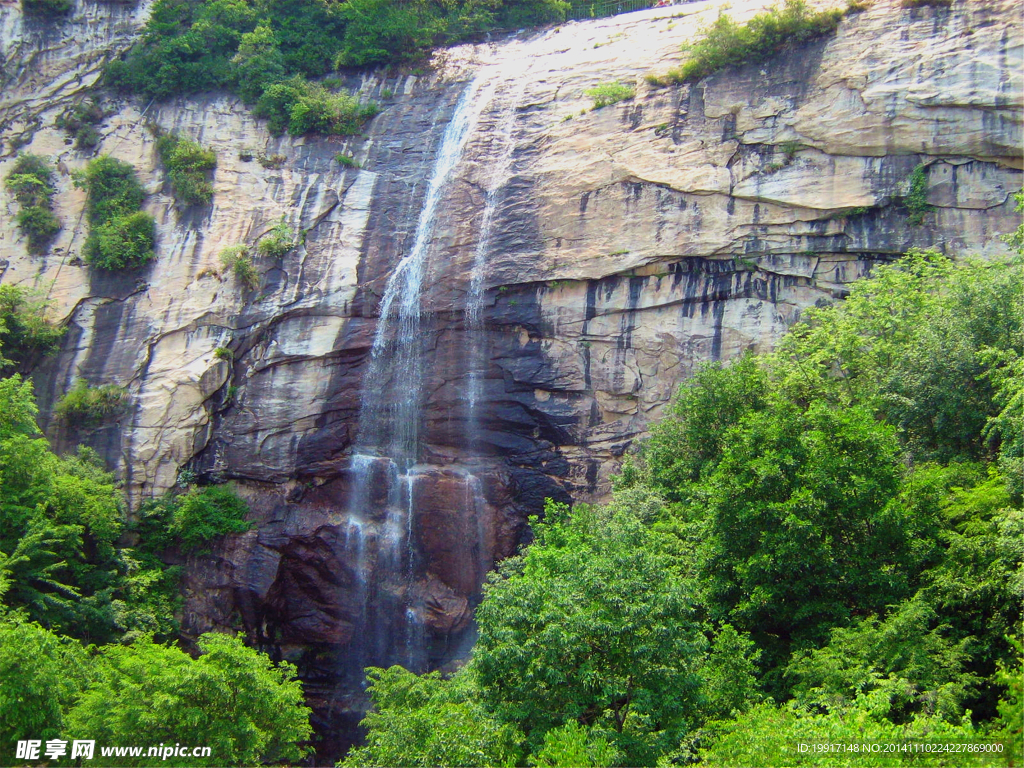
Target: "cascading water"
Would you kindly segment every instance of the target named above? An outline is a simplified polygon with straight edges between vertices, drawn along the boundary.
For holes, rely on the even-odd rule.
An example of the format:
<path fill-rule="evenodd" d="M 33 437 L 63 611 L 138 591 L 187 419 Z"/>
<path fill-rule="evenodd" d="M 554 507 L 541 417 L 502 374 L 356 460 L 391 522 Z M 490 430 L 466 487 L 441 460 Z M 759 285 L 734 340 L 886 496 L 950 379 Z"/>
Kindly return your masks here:
<path fill-rule="evenodd" d="M 514 135 L 518 106 L 522 98 L 525 81 L 520 77 L 514 77 L 509 80 L 514 90 L 501 113 L 497 125 L 497 155 L 486 190 L 466 305 L 466 322 L 470 340 L 468 368 L 468 410 L 469 430 L 471 445 L 476 441 L 479 425 L 479 405 L 482 395 L 482 359 L 484 280 L 495 215 L 501 192 L 509 178 L 512 167 L 512 157 L 516 145 Z"/>
<path fill-rule="evenodd" d="M 416 555 L 413 543 L 423 375 L 422 365 L 421 304 L 422 287 L 439 207 L 480 112 L 488 100 L 479 96 L 479 79 L 473 79 L 461 94 L 437 152 L 412 246 L 390 277 L 380 307 L 380 315 L 363 389 L 357 441 L 351 460 L 352 489 L 349 510 L 350 530 L 357 529 L 359 549 L 355 553 L 360 613 L 345 667 L 359 676 L 366 665 L 399 662 L 415 671 L 423 666 L 422 630 L 411 588 L 415 573 Z"/>

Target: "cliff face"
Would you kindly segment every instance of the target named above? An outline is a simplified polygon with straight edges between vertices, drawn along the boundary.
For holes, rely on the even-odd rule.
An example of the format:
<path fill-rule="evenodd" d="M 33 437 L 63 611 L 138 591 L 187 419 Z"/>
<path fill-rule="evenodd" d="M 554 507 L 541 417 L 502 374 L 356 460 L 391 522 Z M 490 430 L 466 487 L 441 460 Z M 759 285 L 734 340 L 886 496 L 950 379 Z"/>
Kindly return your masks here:
<path fill-rule="evenodd" d="M 132 405 L 119 422 L 83 435 L 49 426 L 58 444 L 88 441 L 116 465 L 134 502 L 170 489 L 183 467 L 209 479 L 236 479 L 252 502 L 254 529 L 189 565 L 186 631 L 243 627 L 261 643 L 297 660 L 321 711 L 357 709 L 358 670 L 365 662 L 437 665 L 467 649 L 472 603 L 487 569 L 515 549 L 544 496 L 601 497 L 623 451 L 640 435 L 698 363 L 770 347 L 806 307 L 838 298 L 876 263 L 918 246 L 954 253 L 999 251 L 998 235 L 1017 226 L 1011 194 L 1022 186 L 1022 30 L 1013 0 L 906 9 L 885 0 L 843 21 L 838 34 L 759 65 L 727 70 L 696 85 L 653 89 L 642 80 L 679 62 L 679 47 L 719 13 L 714 0 L 579 23 L 443 53 L 428 76 L 366 74 L 350 84 L 386 107 L 361 138 L 273 138 L 233 97 L 215 96 L 157 104 L 110 100 L 100 150 L 137 165 L 159 225 L 158 260 L 137 274 L 109 275 L 87 269 L 77 255 L 85 236 L 82 196 L 67 173 L 89 159 L 68 146 L 52 121 L 95 81 L 102 60 L 127 46 L 148 8 L 82 1 L 64 26 L 23 20 L 13 2 L 0 5 L 4 49 L 2 177 L 13 159 L 12 142 L 62 161 L 57 206 L 66 227 L 48 256 L 29 256 L 11 222 L 16 203 L 1 192 L 0 281 L 38 289 L 70 328 L 60 358 L 36 378 L 44 412 L 75 379 L 128 386 Z M 193 137 L 219 153 L 212 206 L 181 210 L 170 199 L 146 122 Z M 303 236 L 300 246 L 279 260 L 257 259 L 261 287 L 250 291 L 219 269 L 223 247 L 252 242 L 282 218 Z M 915 168 L 924 163 L 932 212 L 913 227 L 899 201 Z M 638 84 L 636 98 L 592 112 L 584 90 L 612 80 Z M 740 21 L 761 9 L 762 2 L 742 0 L 729 11 Z M 279 169 L 244 157 L 283 155 Z M 356 156 L 361 169 L 335 163 L 339 151 Z"/>

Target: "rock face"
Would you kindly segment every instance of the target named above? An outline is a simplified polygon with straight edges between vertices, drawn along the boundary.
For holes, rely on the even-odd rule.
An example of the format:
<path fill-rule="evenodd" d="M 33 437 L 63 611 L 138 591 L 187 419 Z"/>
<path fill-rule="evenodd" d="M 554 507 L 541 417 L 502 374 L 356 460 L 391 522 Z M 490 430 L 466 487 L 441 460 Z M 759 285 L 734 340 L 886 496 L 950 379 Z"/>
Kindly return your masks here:
<path fill-rule="evenodd" d="M 57 206 L 65 227 L 48 256 L 29 256 L 12 224 L 15 202 L 1 191 L 0 280 L 38 290 L 70 329 L 60 358 L 36 376 L 44 415 L 75 380 L 125 385 L 132 405 L 119 422 L 83 436 L 49 425 L 58 445 L 89 441 L 117 467 L 133 502 L 167 491 L 185 467 L 210 480 L 234 479 L 251 502 L 254 528 L 189 563 L 184 626 L 188 632 L 243 628 L 262 646 L 298 662 L 324 729 L 359 712 L 359 671 L 366 662 L 435 666 L 465 653 L 472 640 L 472 608 L 487 569 L 515 550 L 546 496 L 599 499 L 622 456 L 698 363 L 770 347 L 806 307 L 834 300 L 875 264 L 917 246 L 958 254 L 1000 252 L 998 235 L 1017 226 L 1011 195 L 1022 184 L 1022 34 L 1013 0 L 908 9 L 886 0 L 844 19 L 837 34 L 757 65 L 730 69 L 693 85 L 653 89 L 642 78 L 678 64 L 681 45 L 720 12 L 715 0 L 578 23 L 444 52 L 430 76 L 364 74 L 350 84 L 385 107 L 361 138 L 273 138 L 236 100 L 222 94 L 155 105 L 108 98 L 101 150 L 137 165 L 159 225 L 158 260 L 137 274 L 111 276 L 88 269 L 77 256 L 86 235 L 82 196 L 66 174 L 89 159 L 66 144 L 53 119 L 95 82 L 101 62 L 129 44 L 148 8 L 82 0 L 64 26 L 23 20 L 15 3 L 0 4 L 4 48 L 2 177 L 9 169 L 15 143 L 62 161 Z M 187 135 L 218 151 L 214 201 L 206 208 L 180 209 L 171 200 L 146 123 Z M 448 126 L 470 88 L 466 135 L 438 193 L 414 304 L 415 339 L 402 347 L 399 323 L 381 310 L 423 225 Z M 251 291 L 221 270 L 217 254 L 226 246 L 256 241 L 282 218 L 302 237 L 300 245 L 280 259 L 257 258 L 261 286 Z M 900 202 L 915 168 L 924 165 L 931 213 L 912 227 Z M 585 90 L 612 80 L 636 85 L 636 97 L 595 111 Z M 758 0 L 733 1 L 730 13 L 741 21 L 764 7 Z M 356 156 L 360 169 L 336 163 L 339 151 Z M 413 448 L 395 454 L 399 431 Z"/>

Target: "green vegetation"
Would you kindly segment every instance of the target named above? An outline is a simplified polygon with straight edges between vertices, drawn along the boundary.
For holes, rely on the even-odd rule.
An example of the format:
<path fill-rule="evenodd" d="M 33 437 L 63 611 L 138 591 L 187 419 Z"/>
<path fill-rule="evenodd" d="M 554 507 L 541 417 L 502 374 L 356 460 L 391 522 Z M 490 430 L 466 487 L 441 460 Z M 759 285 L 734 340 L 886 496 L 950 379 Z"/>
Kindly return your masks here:
<path fill-rule="evenodd" d="M 105 155 L 91 161 L 75 178 L 76 186 L 83 187 L 87 193 L 86 209 L 91 228 L 83 249 L 86 261 L 97 268 L 109 270 L 133 269 L 143 265 L 154 258 L 155 222 L 153 218 L 140 210 L 145 194 L 132 165 Z"/>
<path fill-rule="evenodd" d="M 355 133 L 378 111 L 374 105 L 360 103 L 355 95 L 312 82 L 335 67 L 409 63 L 424 58 L 434 46 L 480 37 L 492 30 L 562 20 L 569 5 L 561 0 L 454 0 L 442 3 L 420 0 L 395 3 L 388 0 L 349 0 L 343 3 L 297 0 L 278 3 L 248 4 L 225 0 L 157 0 L 140 43 L 126 57 L 108 64 L 107 79 L 114 86 L 159 99 L 216 89 L 231 89 L 267 119 L 274 133 Z"/>
<path fill-rule="evenodd" d="M 632 99 L 635 95 L 635 87 L 616 82 L 602 83 L 592 88 L 585 91 L 585 95 L 593 100 L 594 104 L 594 109 L 599 109 L 619 102 L 625 100 Z"/>
<path fill-rule="evenodd" d="M 105 115 L 101 106 L 96 100 L 91 98 L 75 105 L 58 117 L 55 124 L 59 129 L 63 130 L 74 139 L 75 148 L 81 151 L 93 150 L 100 142 L 101 137 L 96 127 L 103 119 Z"/>
<path fill-rule="evenodd" d="M 5 187 L 12 193 L 19 204 L 20 209 L 15 218 L 19 227 L 28 240 L 28 250 L 33 253 L 44 253 L 61 228 L 61 223 L 53 211 L 52 199 L 55 192 L 52 169 L 46 159 L 37 155 L 20 154 L 11 172 L 5 180 Z"/>
<path fill-rule="evenodd" d="M 0 372 L 7 373 L 10 365 L 14 371 L 23 374 L 29 374 L 44 356 L 57 351 L 65 329 L 55 327 L 45 319 L 45 302 L 33 301 L 26 289 L 11 285 L 0 285 Z"/>
<path fill-rule="evenodd" d="M 256 247 L 258 252 L 262 256 L 272 258 L 280 258 L 296 246 L 295 232 L 288 226 L 283 219 L 260 239 Z"/>
<path fill-rule="evenodd" d="M 287 159 L 283 154 L 275 154 L 267 155 L 261 152 L 257 154 L 257 159 L 262 167 L 275 170 L 283 167 Z"/>
<path fill-rule="evenodd" d="M 85 651 L 78 642 L 55 634 L 17 614 L 7 615 L 0 613 L 0 739 L 4 745 L 0 754 L 4 754 L 19 740 L 32 738 L 45 740 L 59 738 L 65 727 L 64 715 L 84 687 L 88 660 Z"/>
<path fill-rule="evenodd" d="M 196 142 L 182 138 L 174 132 L 160 136 L 157 140 L 157 150 L 168 176 L 174 197 L 180 202 L 186 205 L 205 205 L 211 202 L 213 194 L 213 187 L 206 174 L 216 168 L 216 153 L 212 150 L 203 148 Z"/>
<path fill-rule="evenodd" d="M 99 425 L 122 412 L 127 404 L 127 393 L 124 388 L 111 384 L 94 387 L 88 385 L 84 379 L 79 379 L 76 383 L 54 406 L 54 417 L 63 422 L 80 427 L 87 427 Z"/>
<path fill-rule="evenodd" d="M 311 728 L 295 668 L 244 646 L 243 638 L 208 634 L 198 638 L 198 658 L 156 640 L 175 640 L 180 632 L 174 615 L 181 611 L 181 566 L 168 566 L 164 557 L 180 543 L 190 550 L 224 533 L 244 530 L 245 503 L 225 486 L 189 488 L 146 503 L 128 521 L 120 492 L 94 451 L 82 448 L 73 456 L 56 456 L 38 430 L 31 382 L 17 373 L 0 380 L 0 763 L 16 764 L 15 745 L 19 739 L 70 739 L 86 735 L 109 744 L 128 744 L 144 731 L 156 742 L 209 745 L 210 757 L 175 761 L 190 765 L 253 765 L 298 762 L 304 755 Z M 60 333 L 46 325 L 20 289 L 0 285 L 0 367 L 53 350 Z M 110 765 L 158 764 L 160 758 L 104 758 Z M 95 392 L 81 385 L 72 390 L 75 398 L 91 398 Z"/>
<path fill-rule="evenodd" d="M 126 744 L 143 732 L 156 743 L 202 744 L 211 748 L 210 758 L 174 759 L 180 765 L 255 765 L 300 760 L 307 750 L 297 745 L 310 736 L 309 714 L 292 664 L 273 664 L 267 656 L 244 645 L 240 637 L 209 633 L 198 638 L 201 655 L 194 659 L 176 647 L 157 644 L 143 637 L 128 646 L 109 645 L 101 649 L 93 661 L 89 683 L 67 715 L 69 732 L 91 734 L 99 743 Z M 110 765 L 154 765 L 152 758 L 117 758 Z"/>
<path fill-rule="evenodd" d="M 309 82 L 297 76 L 288 80 L 268 86 L 256 102 L 253 113 L 266 119 L 269 130 L 275 135 L 287 132 L 292 135 L 302 135 L 308 133 L 347 135 L 358 133 L 363 124 L 379 112 L 379 108 L 373 103 L 364 104 L 354 95 L 345 92 L 333 93 L 320 84 Z"/>
<path fill-rule="evenodd" d="M 345 167 L 355 168 L 357 169 L 361 167 L 357 160 L 351 155 L 344 153 L 337 153 L 334 158 L 336 162 Z"/>
<path fill-rule="evenodd" d="M 689 57 L 679 68 L 669 71 L 665 77 L 654 76 L 658 84 L 694 82 L 729 67 L 762 62 L 788 46 L 799 44 L 834 32 L 845 12 L 841 10 L 811 11 L 804 0 L 786 0 L 784 8 L 773 7 L 756 15 L 745 24 L 739 25 L 723 12 L 714 23 L 704 30 L 704 37 L 687 49 Z"/>
<path fill-rule="evenodd" d="M 235 245 L 222 250 L 220 254 L 220 260 L 223 269 L 231 271 L 239 282 L 247 288 L 253 289 L 259 286 L 259 274 L 253 264 L 248 247 L 243 245 Z"/>
<path fill-rule="evenodd" d="M 435 673 L 418 677 L 398 668 L 369 671 L 374 709 L 366 718 L 367 742 L 341 765 L 866 765 L 1010 765 L 1019 763 L 1021 694 L 1021 581 L 1024 574 L 1024 514 L 1020 473 L 1024 376 L 1020 376 L 1024 278 L 1019 259 L 1006 263 L 949 260 L 935 253 L 913 253 L 854 285 L 843 304 L 810 310 L 773 353 L 703 366 L 681 390 L 667 417 L 625 466 L 605 507 L 548 503 L 543 520 L 532 519 L 535 541 L 491 576 L 477 614 L 480 635 L 470 661 L 448 680 Z M 999 737 L 1016 750 L 1014 755 L 899 753 L 867 756 L 800 754 L 798 743 L 925 741 L 983 743 Z"/>
<path fill-rule="evenodd" d="M 229 362 L 233 360 L 233 354 L 230 349 L 223 347 L 217 347 L 214 352 L 214 355 L 216 359 L 225 361 Z"/>
<path fill-rule="evenodd" d="M 41 17 L 54 17 L 63 16 L 69 13 L 72 8 L 72 4 L 71 0 L 21 0 L 22 8 L 26 15 Z"/>
<path fill-rule="evenodd" d="M 212 540 L 228 533 L 239 533 L 248 530 L 250 526 L 244 519 L 249 507 L 233 490 L 226 486 L 215 485 L 192 489 L 176 499 L 171 514 L 169 532 L 178 539 L 183 550 L 190 551 L 206 545 Z"/>
<path fill-rule="evenodd" d="M 917 166 L 911 174 L 907 182 L 908 188 L 908 193 L 899 200 L 908 211 L 908 222 L 913 226 L 920 226 L 924 221 L 925 215 L 934 208 L 927 201 L 927 167 L 924 163 Z"/>

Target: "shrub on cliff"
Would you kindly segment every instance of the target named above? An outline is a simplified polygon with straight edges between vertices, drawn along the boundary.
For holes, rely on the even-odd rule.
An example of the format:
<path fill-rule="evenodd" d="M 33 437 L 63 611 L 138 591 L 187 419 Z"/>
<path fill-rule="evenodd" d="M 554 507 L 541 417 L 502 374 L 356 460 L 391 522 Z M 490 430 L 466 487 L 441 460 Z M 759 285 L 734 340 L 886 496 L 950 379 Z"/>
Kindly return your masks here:
<path fill-rule="evenodd" d="M 235 277 L 241 284 L 250 289 L 258 288 L 259 282 L 259 274 L 253 264 L 248 247 L 241 245 L 235 245 L 222 250 L 220 254 L 220 261 L 223 268 L 232 272 Z"/>
<path fill-rule="evenodd" d="M 211 201 L 213 194 L 213 187 L 206 174 L 216 167 L 216 153 L 210 149 L 205 149 L 196 142 L 182 137 L 175 133 L 161 135 L 157 140 L 157 150 L 162 163 L 167 171 L 173 194 L 178 201 L 187 205 L 205 205 Z"/>
<path fill-rule="evenodd" d="M 21 0 L 22 8 L 25 14 L 38 17 L 52 17 L 63 16 L 69 13 L 72 8 L 72 4 L 71 0 Z"/>
<path fill-rule="evenodd" d="M 222 484 L 199 488 L 195 487 L 176 499 L 174 503 L 169 530 L 180 542 L 183 550 L 191 551 L 207 544 L 214 538 L 230 533 L 242 533 L 250 528 L 245 519 L 249 506 L 229 487 Z"/>
<path fill-rule="evenodd" d="M 319 84 L 311 83 L 297 76 L 285 81 L 269 86 L 260 97 L 253 110 L 256 115 L 267 119 L 269 130 L 276 135 L 286 132 L 292 135 L 311 133 L 342 135 L 351 135 L 359 132 L 363 124 L 379 112 L 377 105 L 371 102 L 363 103 L 354 95 L 344 91 L 336 93 Z"/>
<path fill-rule="evenodd" d="M 603 83 L 585 91 L 585 95 L 592 99 L 594 103 L 594 109 L 599 109 L 619 102 L 625 100 L 632 99 L 635 95 L 635 88 L 617 81 L 613 82 Z"/>
<path fill-rule="evenodd" d="M 23 287 L 11 285 L 0 285 L 0 371 L 11 372 L 6 366 L 12 366 L 15 372 L 29 373 L 42 358 L 57 351 L 65 331 L 47 320 L 45 314 L 46 302 L 36 299 Z"/>
<path fill-rule="evenodd" d="M 91 150 L 99 144 L 101 137 L 96 127 L 104 117 L 103 109 L 95 99 L 89 99 L 73 106 L 57 118 L 55 125 L 74 139 L 75 148 L 82 151 Z"/>
<path fill-rule="evenodd" d="M 271 229 L 257 244 L 257 251 L 263 256 L 270 258 L 280 258 L 296 246 L 295 233 L 285 222 L 283 218 L 280 222 Z"/>
<path fill-rule="evenodd" d="M 696 81 L 727 67 L 761 62 L 787 46 L 796 45 L 835 31 L 844 14 L 842 10 L 837 9 L 815 12 L 811 11 L 804 0 L 786 0 L 784 8 L 773 7 L 756 15 L 745 24 L 738 24 L 727 14 L 721 13 L 716 21 L 704 31 L 704 37 L 690 48 L 689 57 L 680 67 L 668 73 L 668 79 L 680 83 Z"/>
<path fill-rule="evenodd" d="M 28 240 L 28 250 L 33 253 L 42 253 L 46 251 L 51 241 L 61 229 L 61 223 L 52 210 L 52 199 L 56 190 L 53 181 L 53 173 L 47 160 L 39 155 L 23 154 L 18 157 L 12 170 L 5 180 L 5 186 L 13 194 L 21 207 L 15 218 L 19 227 Z"/>
<path fill-rule="evenodd" d="M 127 404 L 127 394 L 124 388 L 111 384 L 94 387 L 88 385 L 84 379 L 79 379 L 76 383 L 54 406 L 54 417 L 65 423 L 81 427 L 96 426 L 122 412 Z"/>
<path fill-rule="evenodd" d="M 75 184 L 86 189 L 87 197 L 86 209 L 91 226 L 90 233 L 83 247 L 84 258 L 91 265 L 102 269 L 117 270 L 137 268 L 154 258 L 155 222 L 152 216 L 140 210 L 145 194 L 132 165 L 106 155 L 89 162 L 84 171 L 76 175 Z"/>

